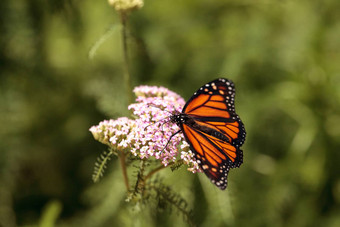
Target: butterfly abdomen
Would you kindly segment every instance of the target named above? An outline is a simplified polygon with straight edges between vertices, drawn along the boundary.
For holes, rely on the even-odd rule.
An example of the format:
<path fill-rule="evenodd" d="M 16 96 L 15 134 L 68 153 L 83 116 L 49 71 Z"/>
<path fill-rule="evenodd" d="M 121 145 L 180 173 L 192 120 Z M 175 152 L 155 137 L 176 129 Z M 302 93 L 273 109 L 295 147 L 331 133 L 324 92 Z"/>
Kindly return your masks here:
<path fill-rule="evenodd" d="M 222 140 L 228 142 L 230 142 L 229 138 L 222 133 L 216 130 L 206 126 L 200 125 L 196 123 L 197 124 L 192 125 L 192 128 L 196 129 L 209 135 Z"/>
<path fill-rule="evenodd" d="M 205 133 L 209 135 L 227 142 L 230 142 L 229 138 L 227 136 L 220 132 L 214 129 L 204 125 L 197 123 L 194 118 L 186 114 L 182 114 L 184 113 L 180 114 L 181 117 L 179 119 L 181 123 L 185 124 L 190 127 L 199 131 Z"/>

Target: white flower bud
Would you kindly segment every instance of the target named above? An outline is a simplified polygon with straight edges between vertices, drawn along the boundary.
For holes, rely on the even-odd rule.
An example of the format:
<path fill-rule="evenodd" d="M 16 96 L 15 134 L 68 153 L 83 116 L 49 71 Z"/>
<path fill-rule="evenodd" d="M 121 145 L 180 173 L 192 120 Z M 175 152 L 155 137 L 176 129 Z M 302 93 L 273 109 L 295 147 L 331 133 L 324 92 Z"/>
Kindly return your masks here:
<path fill-rule="evenodd" d="M 128 11 L 137 10 L 141 8 L 144 4 L 143 0 L 108 0 L 109 5 L 111 5 L 115 10 L 120 11 Z"/>

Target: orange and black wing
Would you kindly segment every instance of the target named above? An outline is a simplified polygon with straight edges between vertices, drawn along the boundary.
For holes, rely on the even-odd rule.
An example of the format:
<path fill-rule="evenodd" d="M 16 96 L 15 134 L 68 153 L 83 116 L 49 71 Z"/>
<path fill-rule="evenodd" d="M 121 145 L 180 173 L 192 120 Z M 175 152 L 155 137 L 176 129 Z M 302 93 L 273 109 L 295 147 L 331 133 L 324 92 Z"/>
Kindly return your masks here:
<path fill-rule="evenodd" d="M 243 153 L 240 148 L 244 142 L 246 133 L 243 123 L 235 111 L 234 103 L 235 93 L 234 85 L 232 81 L 225 79 L 217 79 L 201 87 L 184 106 L 182 113 L 188 116 L 188 118 L 193 120 L 181 123 L 181 128 L 185 137 L 195 154 L 200 166 L 205 173 L 211 180 L 215 184 L 221 189 L 225 189 L 227 185 L 227 175 L 230 168 L 239 167 L 243 161 Z"/>

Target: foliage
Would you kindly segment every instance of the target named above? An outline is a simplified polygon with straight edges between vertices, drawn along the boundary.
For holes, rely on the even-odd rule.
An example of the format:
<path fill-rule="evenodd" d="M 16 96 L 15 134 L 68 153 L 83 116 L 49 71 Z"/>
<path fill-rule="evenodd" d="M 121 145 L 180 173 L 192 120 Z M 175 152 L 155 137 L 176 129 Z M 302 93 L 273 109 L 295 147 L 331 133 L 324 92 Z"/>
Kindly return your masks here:
<path fill-rule="evenodd" d="M 103 177 L 105 170 L 107 167 L 107 163 L 111 160 L 111 156 L 115 153 L 113 149 L 109 149 L 111 150 L 109 152 L 105 151 L 97 158 L 97 162 L 95 163 L 94 170 L 92 177 L 92 179 L 95 183 L 98 182 L 101 177 Z"/>

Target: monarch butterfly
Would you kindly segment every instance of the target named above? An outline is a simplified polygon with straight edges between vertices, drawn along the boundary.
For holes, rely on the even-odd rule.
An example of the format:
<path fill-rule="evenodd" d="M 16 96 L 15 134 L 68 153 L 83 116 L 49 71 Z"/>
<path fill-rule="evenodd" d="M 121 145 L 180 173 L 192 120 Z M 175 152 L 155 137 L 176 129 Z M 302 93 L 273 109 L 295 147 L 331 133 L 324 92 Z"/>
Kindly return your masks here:
<path fill-rule="evenodd" d="M 244 142 L 246 134 L 244 126 L 241 120 L 235 111 L 234 103 L 235 91 L 234 83 L 230 80 L 222 78 L 209 82 L 198 89 L 185 105 L 182 112 L 177 112 L 171 115 L 170 121 L 177 124 L 181 129 L 173 135 L 183 132 L 185 139 L 189 144 L 191 149 L 194 153 L 198 164 L 203 171 L 210 179 L 214 184 L 222 190 L 226 189 L 227 185 L 227 178 L 229 170 L 240 166 L 243 162 L 243 152 L 240 148 Z"/>

